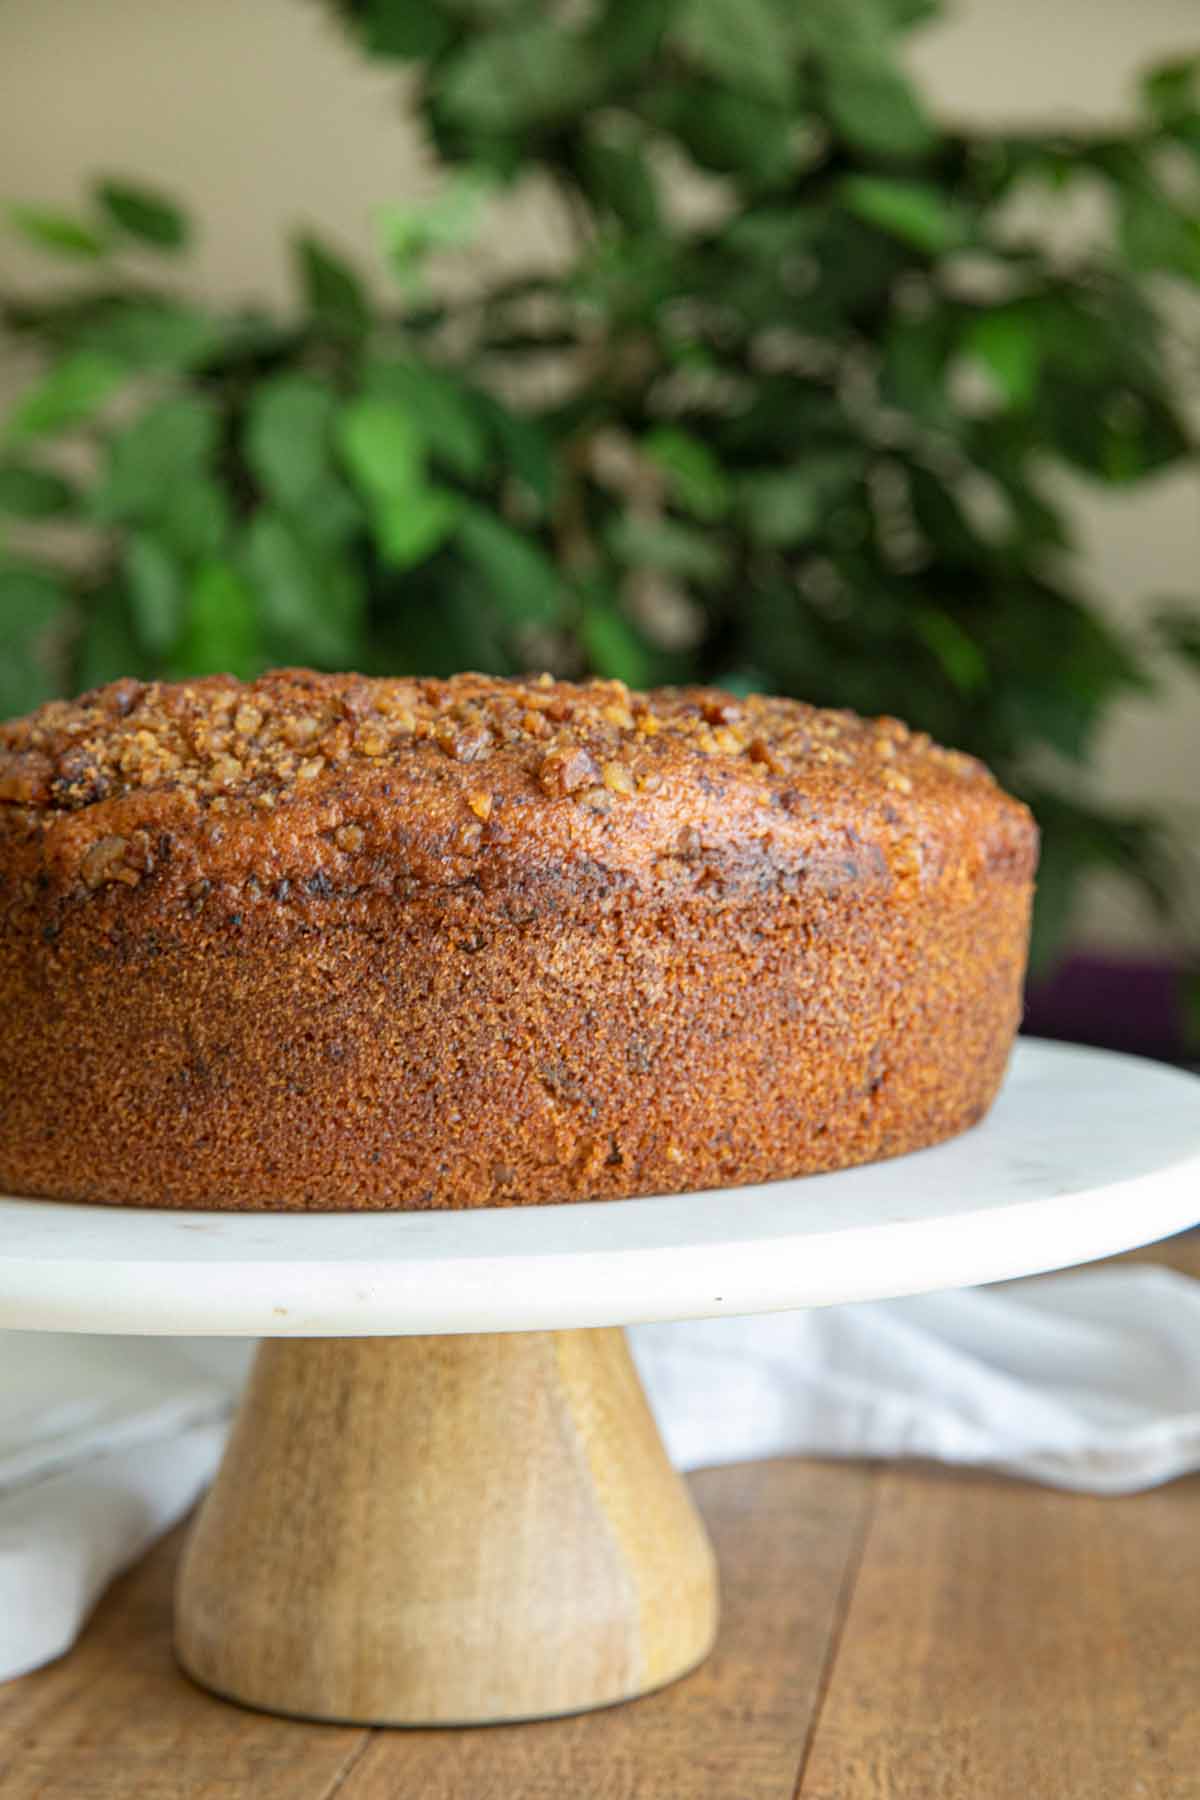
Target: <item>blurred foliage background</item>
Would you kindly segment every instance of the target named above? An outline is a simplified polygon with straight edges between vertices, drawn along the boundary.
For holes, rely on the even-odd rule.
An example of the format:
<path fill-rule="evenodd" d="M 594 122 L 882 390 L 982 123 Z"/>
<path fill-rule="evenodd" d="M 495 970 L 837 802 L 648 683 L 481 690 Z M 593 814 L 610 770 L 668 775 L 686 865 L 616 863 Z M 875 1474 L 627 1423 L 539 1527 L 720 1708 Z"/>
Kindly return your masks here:
<path fill-rule="evenodd" d="M 898 715 L 983 758 L 1035 807 L 1046 834 L 1036 944 L 1044 962 L 1062 939 L 1083 874 L 1113 869 L 1170 911 L 1177 853 L 1161 820 L 1087 799 L 1086 764 L 1097 729 L 1124 694 L 1150 690 L 1162 654 L 1200 670 L 1200 607 L 1194 594 L 1155 603 L 1141 637 L 1116 629 L 1082 585 L 1052 476 L 1056 463 L 1116 487 L 1198 458 L 1181 403 L 1200 350 L 1200 57 L 1148 71 L 1127 128 L 1073 133 L 948 129 L 901 72 L 902 36 L 939 10 L 934 0 L 423 0 L 352 0 L 336 9 L 364 56 L 405 64 L 445 179 L 431 203 L 389 209 L 380 224 L 394 289 L 384 296 L 329 246 L 306 234 L 291 241 L 297 304 L 285 314 L 215 308 L 187 299 L 186 256 L 196 225 L 148 180 L 99 177 L 77 214 L 19 205 L 10 224 L 64 267 L 62 289 L 0 298 L 3 329 L 39 349 L 44 369 L 0 427 L 0 714 L 126 673 L 182 675 L 291 662 L 374 671 L 543 668 L 650 683 L 699 679 Z M 439 254 L 470 241 L 494 196 L 533 175 L 570 223 L 572 252 L 558 272 L 497 277 L 455 294 L 437 279 Z M 1071 205 L 1086 191 L 1093 223 L 1070 243 L 1020 222 L 1031 189 Z M 146 251 L 161 257 L 162 281 L 145 278 Z"/>

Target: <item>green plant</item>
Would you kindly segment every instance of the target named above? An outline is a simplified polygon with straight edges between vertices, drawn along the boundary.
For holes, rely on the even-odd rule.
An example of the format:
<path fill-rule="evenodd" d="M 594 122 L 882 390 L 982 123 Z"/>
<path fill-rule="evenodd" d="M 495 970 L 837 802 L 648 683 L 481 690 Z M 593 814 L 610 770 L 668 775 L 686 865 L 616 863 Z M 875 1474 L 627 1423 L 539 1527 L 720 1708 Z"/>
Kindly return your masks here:
<path fill-rule="evenodd" d="M 125 671 L 180 675 L 284 661 L 383 669 L 550 666 L 647 682 L 699 678 L 898 714 L 983 757 L 1034 804 L 1046 830 L 1038 932 L 1043 952 L 1062 937 L 1080 873 L 1109 866 L 1169 906 L 1172 858 L 1159 820 L 1089 803 L 1081 776 L 1097 726 L 1123 693 L 1150 687 L 1156 654 L 1200 661 L 1200 620 L 1182 601 L 1136 641 L 1115 631 L 1080 585 L 1052 476 L 1058 462 L 1099 483 L 1128 484 L 1197 455 L 1176 392 L 1196 348 L 1175 342 L 1200 289 L 1200 59 L 1159 69 L 1142 81 L 1137 123 L 1105 134 L 1001 133 L 942 128 L 901 73 L 897 39 L 938 7 L 923 0 L 604 0 L 563 8 L 537 0 L 353 0 L 339 9 L 367 53 L 415 64 L 417 106 L 448 175 L 433 205 L 391 211 L 383 231 L 397 296 L 382 303 L 339 254 L 308 236 L 292 243 L 301 304 L 291 318 L 216 311 L 124 270 L 122 245 L 179 256 L 190 225 L 168 200 L 133 185 L 101 182 L 86 220 L 22 208 L 13 221 L 50 251 L 94 267 L 95 279 L 60 296 L 8 300 L 5 321 L 48 354 L 48 368 L 7 420 L 0 511 L 44 524 L 86 522 L 91 553 L 65 564 L 12 533 L 0 574 L 3 711 Z M 461 302 L 439 296 L 429 258 L 469 235 L 489 194 L 537 171 L 572 224 L 574 251 L 564 271 L 488 283 Z M 1099 192 L 1102 221 L 1073 252 L 1018 224 L 1012 202 L 1028 189 Z"/>

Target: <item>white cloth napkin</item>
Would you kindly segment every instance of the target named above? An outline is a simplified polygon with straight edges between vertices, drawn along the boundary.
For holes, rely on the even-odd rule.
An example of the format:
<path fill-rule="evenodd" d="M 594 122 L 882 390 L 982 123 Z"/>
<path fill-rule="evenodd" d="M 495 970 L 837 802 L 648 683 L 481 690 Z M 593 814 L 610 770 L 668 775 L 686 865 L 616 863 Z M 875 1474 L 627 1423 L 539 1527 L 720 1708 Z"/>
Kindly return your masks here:
<path fill-rule="evenodd" d="M 986 1467 L 1081 1491 L 1117 1494 L 1155 1485 L 1200 1466 L 1200 1283 L 1156 1267 L 1126 1265 L 999 1287 L 789 1314 L 636 1327 L 629 1336 L 672 1460 L 684 1468 L 790 1454 L 848 1457 L 923 1457 Z M 234 1341 L 0 1333 L 0 1680 L 25 1672 L 68 1649 L 104 1585 L 188 1509 L 216 1469 L 231 1407 L 253 1347 Z"/>

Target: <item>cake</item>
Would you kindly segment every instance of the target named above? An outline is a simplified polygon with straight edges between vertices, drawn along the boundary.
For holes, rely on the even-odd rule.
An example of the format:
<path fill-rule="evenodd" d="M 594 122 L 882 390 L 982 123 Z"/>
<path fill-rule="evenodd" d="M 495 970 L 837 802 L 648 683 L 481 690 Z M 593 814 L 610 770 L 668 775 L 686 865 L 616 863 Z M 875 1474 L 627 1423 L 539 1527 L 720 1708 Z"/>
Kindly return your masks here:
<path fill-rule="evenodd" d="M 998 1089 L 1019 1020 L 1037 839 L 1032 817 L 977 763 L 888 718 L 870 721 L 785 699 L 532 678 L 377 679 L 282 669 L 246 685 L 223 675 L 179 684 L 121 681 L 0 727 L 0 1192 L 133 1206 L 285 1210 L 474 1208 L 598 1199 L 732 1186 L 841 1168 L 934 1145 L 980 1120 Z"/>

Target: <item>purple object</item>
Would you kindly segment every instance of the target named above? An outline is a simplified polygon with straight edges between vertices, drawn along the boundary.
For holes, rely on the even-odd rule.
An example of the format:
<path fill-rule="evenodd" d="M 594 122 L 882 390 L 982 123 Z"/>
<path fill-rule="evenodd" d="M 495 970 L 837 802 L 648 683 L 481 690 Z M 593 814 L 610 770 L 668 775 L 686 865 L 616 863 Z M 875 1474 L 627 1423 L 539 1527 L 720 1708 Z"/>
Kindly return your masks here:
<path fill-rule="evenodd" d="M 1031 981 L 1026 996 L 1026 1010 L 1022 1030 L 1029 1035 L 1089 1044 L 1170 1060 L 1183 1060 L 1187 1054 L 1181 968 L 1169 960 L 1079 953 L 1066 958 L 1048 978 Z"/>

